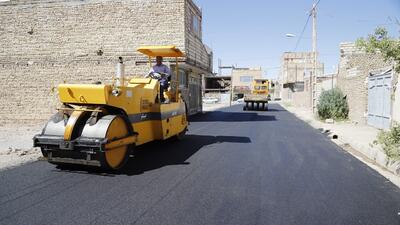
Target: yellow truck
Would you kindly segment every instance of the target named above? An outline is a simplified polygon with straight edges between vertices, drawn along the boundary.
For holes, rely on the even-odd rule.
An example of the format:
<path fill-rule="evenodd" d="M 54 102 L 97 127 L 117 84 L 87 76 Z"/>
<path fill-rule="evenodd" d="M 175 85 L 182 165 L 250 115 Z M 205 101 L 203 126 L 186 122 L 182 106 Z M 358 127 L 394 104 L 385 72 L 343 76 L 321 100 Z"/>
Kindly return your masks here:
<path fill-rule="evenodd" d="M 43 155 L 50 163 L 59 165 L 70 164 L 77 164 L 100 167 L 113 170 L 121 169 L 127 162 L 129 157 L 135 147 L 156 140 L 164 140 L 174 137 L 179 139 L 184 136 L 188 126 L 186 105 L 178 89 L 179 80 L 177 75 L 172 85 L 176 89 L 169 89 L 164 93 L 160 93 L 160 82 L 157 77 L 139 78 L 126 78 L 124 74 L 124 65 L 121 57 L 117 67 L 117 75 L 112 84 L 60 84 L 58 88 L 59 98 L 62 104 L 57 113 L 48 121 L 41 134 L 37 135 L 33 138 L 35 147 L 40 147 Z M 148 56 L 150 67 L 152 63 L 152 58 L 159 56 L 176 58 L 176 74 L 178 74 L 178 57 L 182 57 L 183 53 L 174 46 L 145 46 L 138 49 L 138 51 Z M 169 103 L 162 103 L 159 97 L 163 94 Z"/>
<path fill-rule="evenodd" d="M 245 94 L 244 99 L 244 104 L 243 109 L 244 111 L 249 110 L 257 110 L 268 111 L 268 105 L 269 85 L 269 80 L 267 79 L 254 79 L 253 84 L 253 86 L 250 94 Z"/>

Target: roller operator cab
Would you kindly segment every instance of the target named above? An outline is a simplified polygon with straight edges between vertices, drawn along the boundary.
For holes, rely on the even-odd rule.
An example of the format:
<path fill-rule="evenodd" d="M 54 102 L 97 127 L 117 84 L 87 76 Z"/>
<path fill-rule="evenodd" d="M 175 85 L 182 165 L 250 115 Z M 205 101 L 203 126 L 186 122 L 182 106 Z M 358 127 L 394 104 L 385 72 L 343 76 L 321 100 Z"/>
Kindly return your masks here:
<path fill-rule="evenodd" d="M 268 109 L 268 105 L 269 85 L 269 80 L 267 79 L 254 79 L 253 84 L 253 86 L 250 94 L 245 94 L 244 99 L 244 103 L 243 110 L 263 110 L 267 111 Z"/>
<path fill-rule="evenodd" d="M 62 104 L 58 111 L 47 123 L 41 133 L 33 138 L 35 147 L 40 147 L 44 157 L 52 164 L 77 164 L 95 166 L 115 170 L 122 168 L 127 162 L 130 154 L 135 147 L 156 140 L 165 140 L 172 137 L 180 139 L 184 136 L 188 126 L 186 107 L 185 103 L 178 89 L 179 80 L 171 80 L 171 88 L 160 94 L 160 81 L 154 76 L 146 78 L 125 78 L 122 57 L 117 67 L 117 75 L 112 84 L 62 84 L 58 86 L 59 98 Z M 152 58 L 158 56 L 176 58 L 176 71 L 178 71 L 178 57 L 182 57 L 183 53 L 174 46 L 146 46 L 138 49 L 138 51 L 148 56 L 151 68 Z M 159 98 L 163 93 L 168 103 L 162 103 Z"/>

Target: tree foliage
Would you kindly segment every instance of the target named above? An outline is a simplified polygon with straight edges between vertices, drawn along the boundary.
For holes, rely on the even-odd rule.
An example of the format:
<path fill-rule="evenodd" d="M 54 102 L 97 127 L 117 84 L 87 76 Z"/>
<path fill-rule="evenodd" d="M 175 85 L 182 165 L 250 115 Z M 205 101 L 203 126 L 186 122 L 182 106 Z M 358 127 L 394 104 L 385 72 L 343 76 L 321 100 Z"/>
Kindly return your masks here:
<path fill-rule="evenodd" d="M 362 49 L 366 50 L 366 52 L 371 53 L 375 53 L 380 52 L 383 56 L 385 61 L 392 61 L 396 62 L 395 67 L 396 72 L 400 73 L 400 40 L 389 37 L 386 28 L 378 27 L 373 34 L 368 35 L 367 39 L 361 38 L 356 41 L 356 45 Z"/>
<path fill-rule="evenodd" d="M 336 120 L 340 120 L 347 119 L 348 117 L 349 109 L 347 101 L 343 94 L 339 89 L 335 88 L 335 89 L 324 91 L 321 94 L 319 98 L 319 102 L 317 106 L 318 114 L 321 119 L 329 119 L 331 118 Z"/>

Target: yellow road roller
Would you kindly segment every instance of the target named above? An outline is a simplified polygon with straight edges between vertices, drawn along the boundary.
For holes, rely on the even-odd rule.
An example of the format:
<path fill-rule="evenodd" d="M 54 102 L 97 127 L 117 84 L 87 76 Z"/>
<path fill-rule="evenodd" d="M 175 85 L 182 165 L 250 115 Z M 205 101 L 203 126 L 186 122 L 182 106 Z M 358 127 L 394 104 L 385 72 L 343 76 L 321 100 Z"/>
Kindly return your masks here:
<path fill-rule="evenodd" d="M 185 135 L 188 125 L 186 109 L 186 105 L 179 91 L 179 76 L 175 76 L 176 79 L 171 81 L 171 88 L 160 94 L 160 81 L 154 76 L 129 79 L 125 77 L 123 60 L 121 57 L 117 67 L 116 76 L 112 84 L 60 84 L 58 88 L 59 98 L 62 104 L 57 113 L 51 117 L 40 134 L 33 137 L 34 147 L 40 147 L 44 157 L 51 163 L 60 165 L 69 164 L 77 164 L 100 167 L 113 170 L 121 169 L 127 162 L 130 154 L 135 147 L 156 140 L 164 140 L 174 137 L 180 139 Z M 176 58 L 176 74 L 178 74 L 178 57 L 183 57 L 183 53 L 174 46 L 144 46 L 136 50 L 148 56 L 150 67 L 152 66 L 152 58 L 159 56 Z M 165 104 L 161 102 L 159 97 L 163 94 L 167 100 Z"/>
<path fill-rule="evenodd" d="M 267 79 L 254 79 L 253 83 L 253 87 L 251 93 L 244 96 L 244 100 L 245 106 L 244 104 L 243 109 L 244 111 L 249 110 L 257 110 L 268 111 L 268 105 L 269 85 L 269 80 Z"/>

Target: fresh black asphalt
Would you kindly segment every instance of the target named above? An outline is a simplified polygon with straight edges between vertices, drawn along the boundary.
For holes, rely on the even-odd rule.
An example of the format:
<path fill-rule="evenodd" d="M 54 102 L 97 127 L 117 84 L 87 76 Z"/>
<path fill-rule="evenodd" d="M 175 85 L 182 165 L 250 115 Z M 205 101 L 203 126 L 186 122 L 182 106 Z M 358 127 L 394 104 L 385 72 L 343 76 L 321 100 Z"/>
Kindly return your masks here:
<path fill-rule="evenodd" d="M 269 112 L 242 111 L 241 105 L 191 117 L 190 132 L 182 142 L 172 141 L 151 144 L 141 147 L 125 169 L 117 173 L 105 173 L 99 170 L 82 167 L 58 168 L 44 161 L 35 162 L 16 168 L 0 172 L 0 225 L 85 224 L 208 224 L 253 224 L 316 225 L 325 224 L 400 225 L 400 190 L 383 177 L 329 141 L 323 134 L 301 121 L 278 105 L 271 105 Z"/>

